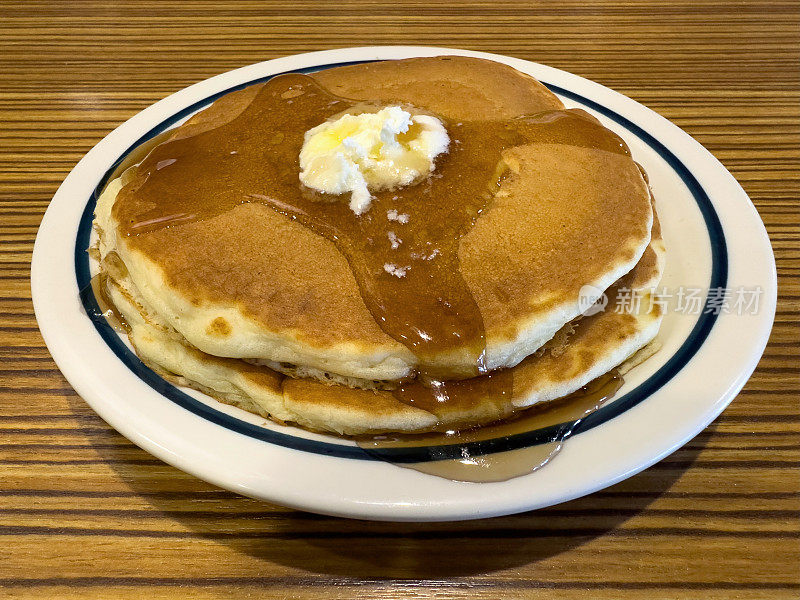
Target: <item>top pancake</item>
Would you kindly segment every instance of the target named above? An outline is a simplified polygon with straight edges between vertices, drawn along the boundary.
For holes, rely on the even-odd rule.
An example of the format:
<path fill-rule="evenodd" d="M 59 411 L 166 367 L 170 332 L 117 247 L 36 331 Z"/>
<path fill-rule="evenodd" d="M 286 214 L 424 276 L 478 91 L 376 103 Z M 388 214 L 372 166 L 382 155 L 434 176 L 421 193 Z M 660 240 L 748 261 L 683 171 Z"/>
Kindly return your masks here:
<path fill-rule="evenodd" d="M 120 221 L 137 201 L 136 190 L 143 180 L 134 171 L 125 178 L 130 187 L 121 195 L 122 180 L 110 185 L 98 204 L 97 221 L 107 247 L 118 252 L 145 300 L 194 346 L 215 356 L 262 359 L 311 367 L 351 377 L 378 380 L 402 378 L 418 365 L 413 352 L 383 332 L 367 309 L 347 260 L 332 242 L 261 203 L 242 204 L 215 216 L 129 237 L 120 234 Z M 492 202 L 458 244 L 460 270 L 478 308 L 486 333 L 486 367 L 512 366 L 540 347 L 564 324 L 578 314 L 577 297 L 585 283 L 604 289 L 635 265 L 649 241 L 652 216 L 646 184 L 630 156 L 586 146 L 539 142 L 506 149 L 502 158 L 510 170 Z M 357 99 L 410 103 L 422 110 L 457 119 L 502 119 L 559 107 L 557 99 L 533 79 L 493 62 L 450 57 L 381 63 L 333 69 L 317 75 L 325 85 Z M 226 96 L 176 130 L 173 138 L 187 138 L 220 129 L 244 114 L 261 90 L 258 85 Z M 456 353 L 441 357 L 444 366 L 458 372 L 467 358 Z"/>

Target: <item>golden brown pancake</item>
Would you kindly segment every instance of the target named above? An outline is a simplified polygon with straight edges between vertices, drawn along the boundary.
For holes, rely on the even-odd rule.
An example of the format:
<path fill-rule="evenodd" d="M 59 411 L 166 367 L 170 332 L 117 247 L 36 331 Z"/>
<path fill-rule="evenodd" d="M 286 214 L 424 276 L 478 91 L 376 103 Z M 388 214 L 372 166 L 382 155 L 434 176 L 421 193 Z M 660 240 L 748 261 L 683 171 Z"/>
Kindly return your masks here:
<path fill-rule="evenodd" d="M 327 69 L 311 74 L 317 81 L 337 95 L 364 100 L 375 100 L 384 104 L 403 103 L 421 107 L 451 120 L 506 119 L 547 110 L 564 108 L 561 101 L 544 86 L 531 77 L 506 65 L 482 59 L 452 56 L 441 56 L 429 58 L 414 58 L 395 61 L 385 61 Z"/>
<path fill-rule="evenodd" d="M 376 321 L 369 269 L 353 267 L 359 240 L 345 248 L 303 222 L 301 213 L 277 210 L 275 201 L 291 195 L 291 181 L 297 182 L 295 161 L 304 131 L 333 114 L 311 112 L 303 126 L 277 130 L 290 114 L 304 115 L 302 104 L 319 93 L 309 79 L 295 76 L 227 95 L 177 129 L 170 143 L 157 147 L 139 167 L 108 187 L 97 207 L 97 225 L 102 231 L 101 253 L 117 252 L 142 300 L 189 344 L 210 355 L 290 363 L 342 376 L 375 380 L 398 380 L 420 367 L 419 355 Z M 425 368 L 437 368 L 441 376 L 462 377 L 474 372 L 476 340 L 485 346 L 484 369 L 514 366 L 541 347 L 555 332 L 578 315 L 577 294 L 586 283 L 603 290 L 637 264 L 649 242 L 652 216 L 646 183 L 621 141 L 590 118 L 563 110 L 555 97 L 535 80 L 498 63 L 453 57 L 343 67 L 315 75 L 318 82 L 357 101 L 400 102 L 443 117 L 454 140 L 450 153 L 437 163 L 435 174 L 455 178 L 461 165 L 473 160 L 487 162 L 488 142 L 498 137 L 496 162 L 506 168 L 493 196 L 481 199 L 490 181 L 458 190 L 477 212 L 454 240 L 453 263 L 464 288 L 464 312 L 474 311 L 468 344 L 437 348 L 425 355 Z M 519 116 L 556 110 L 529 120 L 510 146 L 497 124 Z M 411 187 L 376 195 L 372 218 L 381 218 L 397 195 L 417 193 Z M 411 206 L 412 224 L 426 219 L 427 205 Z M 212 205 L 225 208 L 194 216 L 187 207 Z M 260 117 L 270 111 L 283 116 L 283 121 Z M 276 94 L 293 107 L 275 104 Z M 464 150 L 455 144 L 463 130 Z"/>

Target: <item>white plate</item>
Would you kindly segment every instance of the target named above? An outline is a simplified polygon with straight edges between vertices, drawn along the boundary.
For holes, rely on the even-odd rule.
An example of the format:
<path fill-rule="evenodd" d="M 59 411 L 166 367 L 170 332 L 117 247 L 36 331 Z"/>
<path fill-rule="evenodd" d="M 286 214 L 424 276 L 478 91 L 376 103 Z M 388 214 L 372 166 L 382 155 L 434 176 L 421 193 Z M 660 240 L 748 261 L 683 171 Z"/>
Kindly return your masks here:
<path fill-rule="evenodd" d="M 596 491 L 641 471 L 681 446 L 708 425 L 732 400 L 755 368 L 768 339 L 774 315 L 777 289 L 774 259 L 765 228 L 743 189 L 715 158 L 682 130 L 642 105 L 596 83 L 556 69 L 518 59 L 484 53 L 429 47 L 368 47 L 316 52 L 264 62 L 228 72 L 188 87 L 151 106 L 117 128 L 90 151 L 65 179 L 47 210 L 37 236 L 32 263 L 32 293 L 38 323 L 51 354 L 69 382 L 103 419 L 133 442 L 172 465 L 231 491 L 308 511 L 368 519 L 419 521 L 468 519 L 508 514 L 551 505 Z M 370 458 L 350 442 L 274 424 L 190 390 L 178 390 L 142 365 L 115 331 L 88 318 L 79 295 L 93 268 L 86 254 L 95 192 L 115 162 L 144 139 L 175 124 L 225 92 L 287 71 L 311 71 L 344 63 L 444 54 L 475 56 L 506 63 L 541 80 L 569 105 L 587 108 L 627 141 L 635 158 L 648 171 L 657 201 L 669 254 L 663 283 L 672 294 L 681 286 L 701 289 L 703 314 L 675 311 L 675 297 L 661 329 L 662 351 L 629 374 L 617 401 L 595 413 L 544 470 L 504 482 L 478 484 L 449 481 Z M 729 308 L 716 315 L 709 311 L 708 288 L 729 289 Z M 742 299 L 760 301 L 757 311 L 735 306 L 739 289 L 744 289 Z M 529 444 L 532 437 L 508 442 Z"/>

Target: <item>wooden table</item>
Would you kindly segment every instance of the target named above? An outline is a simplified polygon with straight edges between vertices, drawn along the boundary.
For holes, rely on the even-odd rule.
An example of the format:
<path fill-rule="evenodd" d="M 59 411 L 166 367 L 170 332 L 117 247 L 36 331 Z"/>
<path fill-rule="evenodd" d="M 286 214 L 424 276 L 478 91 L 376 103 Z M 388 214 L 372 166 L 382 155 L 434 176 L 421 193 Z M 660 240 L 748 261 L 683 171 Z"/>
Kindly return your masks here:
<path fill-rule="evenodd" d="M 655 1 L 530 3 L 405 1 L 321 3 L 315 0 L 284 2 L 56 2 L 0 2 L 0 498 L 0 597 L 25 598 L 423 598 L 798 598 L 800 591 L 799 473 L 800 419 L 798 368 L 800 116 L 800 9 L 796 2 Z M 408 43 L 440 45 L 498 52 L 556 66 L 613 87 L 668 117 L 708 147 L 741 182 L 765 220 L 777 256 L 781 293 L 772 340 L 754 376 L 723 416 L 684 448 L 636 477 L 594 495 L 545 510 L 478 522 L 426 525 L 365 523 L 304 514 L 221 491 L 165 465 L 116 434 L 85 405 L 61 375 L 43 345 L 30 303 L 29 262 L 37 225 L 58 185 L 82 155 L 113 128 L 156 100 L 191 83 L 239 66 L 292 53 L 355 45 Z"/>

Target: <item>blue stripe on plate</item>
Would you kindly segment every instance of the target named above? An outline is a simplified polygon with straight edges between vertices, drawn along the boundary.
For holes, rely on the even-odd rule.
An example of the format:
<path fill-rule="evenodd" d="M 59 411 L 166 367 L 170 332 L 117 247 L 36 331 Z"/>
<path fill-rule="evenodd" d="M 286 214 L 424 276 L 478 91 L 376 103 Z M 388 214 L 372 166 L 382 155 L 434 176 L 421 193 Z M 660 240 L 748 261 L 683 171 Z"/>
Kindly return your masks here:
<path fill-rule="evenodd" d="M 698 351 L 708 336 L 717 318 L 709 308 L 708 299 L 703 312 L 686 340 L 665 365 L 635 389 L 576 423 L 567 422 L 520 434 L 467 444 L 412 448 L 380 449 L 380 459 L 356 446 L 298 437 L 264 428 L 233 417 L 191 397 L 162 378 L 144 364 L 122 341 L 116 332 L 103 320 L 92 320 L 99 334 L 113 352 L 133 373 L 161 395 L 197 415 L 232 431 L 287 448 L 342 458 L 410 463 L 461 457 L 464 446 L 475 456 L 527 447 L 552 441 L 563 431 L 574 428 L 573 434 L 578 434 L 598 426 L 634 407 L 663 386 L 679 372 Z M 689 169 L 668 149 L 649 133 L 623 116 L 583 96 L 555 85 L 542 82 L 555 93 L 575 101 L 600 113 L 629 130 L 657 152 L 680 177 L 692 194 L 702 214 L 709 236 L 712 258 L 709 288 L 726 287 L 728 266 L 726 243 L 721 223 L 707 194 Z M 87 290 L 91 279 L 87 248 L 90 240 L 94 208 L 98 197 L 114 169 L 134 148 L 227 93 L 271 79 L 275 74 L 246 82 L 214 94 L 187 107 L 155 126 L 130 146 L 105 174 L 87 202 L 77 232 L 75 251 L 75 269 L 82 302 L 88 314 L 97 314 L 98 307 L 93 294 Z M 289 71 L 306 73 L 348 64 L 359 64 L 372 61 L 352 61 Z"/>

